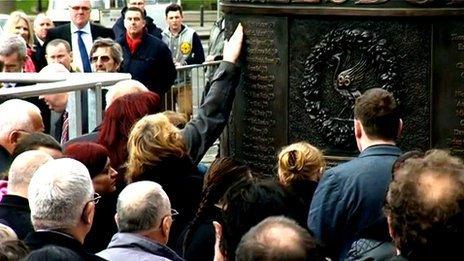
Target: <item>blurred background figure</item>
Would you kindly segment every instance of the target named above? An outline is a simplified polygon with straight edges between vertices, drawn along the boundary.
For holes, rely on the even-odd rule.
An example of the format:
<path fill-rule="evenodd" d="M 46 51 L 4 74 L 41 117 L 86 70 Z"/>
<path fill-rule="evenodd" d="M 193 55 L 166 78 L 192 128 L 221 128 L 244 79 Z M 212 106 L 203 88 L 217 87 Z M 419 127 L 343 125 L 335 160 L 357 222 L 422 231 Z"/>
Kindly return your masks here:
<path fill-rule="evenodd" d="M 34 48 L 35 52 L 32 58 L 35 65 L 36 71 L 39 71 L 48 64 L 45 59 L 45 47 L 44 43 L 49 29 L 54 28 L 54 24 L 50 18 L 44 13 L 39 13 L 34 20 Z"/>
<path fill-rule="evenodd" d="M 36 72 L 36 69 L 31 57 L 33 57 L 35 52 L 34 48 L 33 30 L 31 22 L 28 16 L 24 12 L 18 11 L 13 11 L 10 15 L 5 25 L 5 32 L 7 33 L 20 35 L 24 39 L 27 48 L 26 55 L 24 62 L 24 67 L 23 65 L 24 72 Z"/>

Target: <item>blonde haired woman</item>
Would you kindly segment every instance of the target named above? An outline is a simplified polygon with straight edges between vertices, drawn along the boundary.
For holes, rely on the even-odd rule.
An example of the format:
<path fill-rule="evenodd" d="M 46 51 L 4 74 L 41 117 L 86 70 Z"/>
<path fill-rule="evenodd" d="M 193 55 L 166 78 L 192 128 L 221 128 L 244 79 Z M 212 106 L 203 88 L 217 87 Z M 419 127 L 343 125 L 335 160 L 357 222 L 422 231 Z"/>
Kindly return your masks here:
<path fill-rule="evenodd" d="M 158 113 L 158 114 L 145 116 L 134 125 L 129 136 L 128 143 L 129 156 L 127 164 L 126 178 L 129 183 L 138 181 L 147 180 L 156 182 L 160 184 L 169 196 L 171 204 L 174 209 L 178 210 L 179 214 L 171 229 L 170 236 L 171 247 L 175 246 L 175 241 L 186 226 L 193 218 L 200 200 L 203 182 L 203 178 L 199 173 L 197 167 L 193 163 L 188 153 L 179 129 L 174 126 L 164 114 Z"/>
<path fill-rule="evenodd" d="M 297 206 L 298 212 L 298 218 L 300 223 L 306 224 L 307 217 L 312 198 L 322 174 L 326 164 L 323 154 L 319 149 L 306 142 L 298 142 L 285 147 L 281 151 L 278 156 L 278 178 L 279 182 L 295 199 L 294 201 Z"/>
<path fill-rule="evenodd" d="M 33 29 L 32 24 L 28 16 L 23 12 L 19 11 L 15 11 L 10 14 L 8 19 L 5 25 L 5 32 L 20 35 L 25 41 L 27 49 L 27 55 L 26 60 L 24 66 L 24 72 L 36 72 L 35 66 L 31 58 L 34 52 L 33 45 L 34 47 L 33 33 Z"/>
<path fill-rule="evenodd" d="M 225 44 L 224 57 L 216 73 L 204 103 L 198 109 L 197 115 L 180 130 L 173 125 L 166 116 L 160 113 L 143 117 L 133 127 L 130 133 L 127 146 L 129 154 L 127 164 L 126 179 L 130 182 L 142 180 L 150 180 L 161 184 L 168 195 L 172 206 L 178 210 L 179 215 L 171 228 L 169 246 L 176 246 L 179 253 L 183 242 L 176 244 L 181 232 L 194 217 L 201 195 L 203 179 L 199 174 L 196 166 L 208 149 L 219 136 L 228 120 L 240 76 L 240 70 L 236 64 L 241 50 L 243 37 L 243 27 L 239 24 L 230 39 Z"/>

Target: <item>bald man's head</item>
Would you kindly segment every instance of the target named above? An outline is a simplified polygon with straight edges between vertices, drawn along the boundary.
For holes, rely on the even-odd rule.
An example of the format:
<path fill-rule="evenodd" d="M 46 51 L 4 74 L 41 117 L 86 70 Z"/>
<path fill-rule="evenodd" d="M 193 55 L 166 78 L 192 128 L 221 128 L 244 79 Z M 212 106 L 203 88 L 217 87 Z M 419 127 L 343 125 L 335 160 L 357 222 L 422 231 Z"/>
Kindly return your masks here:
<path fill-rule="evenodd" d="M 21 136 L 28 133 L 41 132 L 45 129 L 42 120 L 41 113 L 38 107 L 31 103 L 18 99 L 11 99 L 0 104 L 0 145 L 4 147 L 10 154 L 12 154 L 17 142 Z"/>
<path fill-rule="evenodd" d="M 139 81 L 130 79 L 132 80 L 124 80 L 117 83 L 113 86 L 111 87 L 107 93 L 105 98 L 106 100 L 106 109 L 112 104 L 114 100 L 125 95 L 134 93 L 147 92 L 149 91 L 147 87 Z"/>
<path fill-rule="evenodd" d="M 27 190 L 31 179 L 36 170 L 41 166 L 47 162 L 53 159 L 50 155 L 42 151 L 35 150 L 31 150 L 20 154 L 15 158 L 11 165 L 8 175 L 8 194 L 12 194 L 27 198 Z"/>

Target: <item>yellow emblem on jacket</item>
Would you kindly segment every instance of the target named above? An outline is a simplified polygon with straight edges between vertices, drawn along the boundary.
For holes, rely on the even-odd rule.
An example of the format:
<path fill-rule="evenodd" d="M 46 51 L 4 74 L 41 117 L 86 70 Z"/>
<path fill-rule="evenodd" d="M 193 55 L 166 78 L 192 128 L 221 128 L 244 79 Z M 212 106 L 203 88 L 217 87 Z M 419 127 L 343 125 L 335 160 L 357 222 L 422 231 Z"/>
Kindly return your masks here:
<path fill-rule="evenodd" d="M 188 42 L 182 42 L 180 46 L 181 53 L 184 55 L 187 55 L 191 53 L 192 49 L 192 45 Z"/>

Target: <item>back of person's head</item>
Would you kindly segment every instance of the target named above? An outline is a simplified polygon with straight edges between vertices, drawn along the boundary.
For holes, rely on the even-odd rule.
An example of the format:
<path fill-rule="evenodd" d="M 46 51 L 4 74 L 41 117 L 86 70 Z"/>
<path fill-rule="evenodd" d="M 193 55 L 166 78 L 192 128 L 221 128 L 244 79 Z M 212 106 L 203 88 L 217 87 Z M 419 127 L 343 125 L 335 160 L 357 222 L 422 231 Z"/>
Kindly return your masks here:
<path fill-rule="evenodd" d="M 392 177 L 394 180 L 395 174 L 400 168 L 402 168 L 405 163 L 408 159 L 414 159 L 421 158 L 424 156 L 424 152 L 417 150 L 411 150 L 413 151 L 408 151 L 402 154 L 397 158 L 393 164 L 392 169 Z"/>
<path fill-rule="evenodd" d="M 24 135 L 20 135 L 21 132 L 31 133 L 40 131 L 44 128 L 39 108 L 33 104 L 19 99 L 11 99 L 0 104 L 0 144 L 4 146 L 12 154 L 18 140 Z"/>
<path fill-rule="evenodd" d="M 102 173 L 108 162 L 108 156 L 109 158 L 108 150 L 103 146 L 99 144 L 91 142 L 74 142 L 66 147 L 64 153 L 66 157 L 71 158 L 77 160 L 85 165 L 89 172 L 91 178 L 93 178 L 99 174 Z"/>
<path fill-rule="evenodd" d="M 35 150 L 31 150 L 20 154 L 15 158 L 10 167 L 8 174 L 8 194 L 12 194 L 24 197 L 27 197 L 27 190 L 30 182 L 33 175 L 39 167 L 43 165 L 47 162 L 54 159 L 48 154 L 44 152 Z"/>
<path fill-rule="evenodd" d="M 4 224 L 0 223 L 0 243 L 6 241 L 10 240 L 14 240 L 18 239 L 18 238 L 16 234 L 13 229 L 8 226 Z"/>
<path fill-rule="evenodd" d="M 277 261 L 294 261 L 317 260 L 324 260 L 319 253 L 315 239 L 309 233 L 309 232 L 297 224 L 294 220 L 281 216 L 273 216 L 265 219 L 255 226 L 250 229 L 242 238 L 236 250 L 236 261 L 254 261 L 258 260 Z"/>
<path fill-rule="evenodd" d="M 391 233 L 394 241 L 401 254 L 409 260 L 453 259 L 462 257 L 461 244 L 464 238 L 464 167 L 461 160 L 442 150 L 431 150 L 422 158 L 410 159 L 406 160 L 403 166 L 396 172 L 395 177 L 389 188 L 385 209 L 387 214 Z"/>
<path fill-rule="evenodd" d="M 149 91 L 147 87 L 142 83 L 136 80 L 131 79 L 129 80 L 125 80 L 117 82 L 117 83 L 110 88 L 109 89 L 105 96 L 106 102 L 106 110 L 107 110 L 114 100 L 125 95 L 134 93 L 147 92 Z"/>
<path fill-rule="evenodd" d="M 123 189 L 118 197 L 117 206 L 117 213 L 116 220 L 119 232 L 134 233 L 143 233 L 153 229 L 158 228 L 162 225 L 163 219 L 171 213 L 171 205 L 168 196 L 159 184 L 151 181 L 138 181 L 130 184 Z"/>
<path fill-rule="evenodd" d="M 235 251 L 239 243 L 242 236 L 252 227 L 264 219 L 270 216 L 281 215 L 287 215 L 290 211 L 288 202 L 284 190 L 273 180 L 262 180 L 258 181 L 250 180 L 242 180 L 231 187 L 225 194 L 221 202 L 223 206 L 222 217 L 222 238 L 220 244 L 221 252 L 227 256 L 228 260 L 234 260 L 235 255 Z"/>
<path fill-rule="evenodd" d="M 354 110 L 354 117 L 361 122 L 365 132 L 370 139 L 396 140 L 399 134 L 400 124 L 400 118 L 396 102 L 392 93 L 380 88 L 374 88 L 368 90 L 356 99 Z"/>
<path fill-rule="evenodd" d="M 1 242 L 0 243 L 0 260 L 3 261 L 10 261 L 23 260 L 29 252 L 28 248 L 23 241 L 17 239 L 15 240 L 9 240 Z"/>
<path fill-rule="evenodd" d="M 82 217 L 84 209 L 93 198 L 94 192 L 89 173 L 85 166 L 80 162 L 73 159 L 65 158 L 50 161 L 41 166 L 35 173 L 31 180 L 29 187 L 28 196 L 31 213 L 31 219 L 35 230 L 44 229 L 68 229 L 75 228 Z"/>
<path fill-rule="evenodd" d="M 153 166 L 159 163 L 164 159 L 170 157 L 174 157 L 181 158 L 188 154 L 179 130 L 170 122 L 168 118 L 161 113 L 158 113 L 153 115 L 148 115 L 139 120 L 131 130 L 127 145 L 129 153 L 126 176 L 127 180 L 130 181 L 136 176 L 144 172 L 146 167 L 151 165 Z"/>
<path fill-rule="evenodd" d="M 303 180 L 307 180 L 318 181 L 326 164 L 322 152 L 317 148 L 306 142 L 298 142 L 285 147 L 281 151 L 278 156 L 278 176 L 280 184 L 286 185 Z"/>
<path fill-rule="evenodd" d="M 44 151 L 48 153 L 53 157 L 61 157 L 63 152 L 61 145 L 57 142 L 55 138 L 50 135 L 39 132 L 35 132 L 37 133 L 32 133 L 28 135 L 24 135 L 24 136 L 20 138 L 13 152 L 13 158 L 20 154 L 26 151 L 33 150 L 40 150 Z"/>
<path fill-rule="evenodd" d="M 183 129 L 187 123 L 189 121 L 184 113 L 168 110 L 162 112 L 169 120 L 173 125 L 180 129 Z"/>
<path fill-rule="evenodd" d="M 113 101 L 112 105 L 108 109 L 105 114 L 102 124 L 101 130 L 98 139 L 98 143 L 102 145 L 108 149 L 111 162 L 111 165 L 116 169 L 120 167 L 127 159 L 127 142 L 130 130 L 135 123 L 145 115 L 153 114 L 159 112 L 160 108 L 160 98 L 156 93 L 150 92 L 140 92 L 142 93 L 137 93 L 125 95 Z"/>

